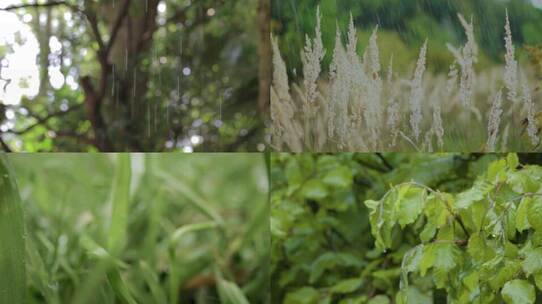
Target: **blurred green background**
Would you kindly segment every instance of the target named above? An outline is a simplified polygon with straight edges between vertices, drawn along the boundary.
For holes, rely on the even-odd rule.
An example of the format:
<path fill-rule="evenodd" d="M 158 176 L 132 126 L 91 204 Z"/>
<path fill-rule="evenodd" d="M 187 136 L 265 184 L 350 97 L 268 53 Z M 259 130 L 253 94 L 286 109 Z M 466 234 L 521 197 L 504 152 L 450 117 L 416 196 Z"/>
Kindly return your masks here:
<path fill-rule="evenodd" d="M 464 31 L 457 17 L 458 12 L 468 19 L 473 16 L 475 35 L 481 50 L 480 61 L 476 68 L 481 69 L 504 61 L 504 29 L 506 8 L 509 13 L 514 43 L 518 47 L 517 56 L 522 60 L 528 59 L 524 45 L 536 45 L 542 43 L 542 3 L 537 0 L 518 0 L 508 1 L 486 0 L 469 1 L 465 0 L 365 0 L 361 1 L 345 0 L 308 0 L 304 1 L 286 0 L 272 0 L 273 33 L 280 37 L 279 41 L 282 54 L 291 72 L 295 68 L 298 76 L 301 69 L 300 55 L 305 41 L 305 33 L 313 38 L 316 21 L 316 7 L 320 6 L 322 17 L 322 28 L 324 45 L 327 51 L 324 61 L 324 69 L 329 66 L 335 41 L 336 23 L 340 28 L 345 43 L 350 11 L 358 31 L 358 53 L 362 53 L 375 26 L 379 26 L 378 41 L 382 63 L 385 68 L 392 53 L 394 57 L 394 68 L 403 72 L 413 64 L 425 39 L 428 38 L 429 47 L 427 57 L 428 69 L 439 72 L 447 71 L 449 66 L 453 61 L 453 57 L 446 47 L 446 42 L 458 47 L 466 41 Z"/>
<path fill-rule="evenodd" d="M 268 259 L 269 251 L 268 238 L 267 175 L 263 156 L 258 154 L 213 155 L 159 154 L 9 154 L 9 158 L 21 193 L 25 215 L 27 251 L 28 303 L 228 303 L 228 292 L 240 292 L 250 303 L 263 303 L 267 301 Z M 130 188 L 123 213 L 121 207 L 123 185 Z"/>

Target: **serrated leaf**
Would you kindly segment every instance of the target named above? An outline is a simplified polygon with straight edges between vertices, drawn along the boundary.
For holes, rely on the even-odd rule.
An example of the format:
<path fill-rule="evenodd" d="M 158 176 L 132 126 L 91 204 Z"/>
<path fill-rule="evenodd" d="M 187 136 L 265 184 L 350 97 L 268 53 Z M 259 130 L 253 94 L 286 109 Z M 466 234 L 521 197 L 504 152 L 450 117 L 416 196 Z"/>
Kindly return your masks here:
<path fill-rule="evenodd" d="M 499 289 L 508 281 L 514 278 L 518 272 L 521 268 L 520 264 L 515 261 L 505 261 L 504 264 L 499 265 L 492 270 L 495 272 L 490 278 L 489 282 L 491 287 L 495 290 Z"/>
<path fill-rule="evenodd" d="M 397 220 L 402 228 L 409 224 L 413 223 L 418 217 L 422 213 L 426 197 L 425 189 L 422 189 L 417 187 L 413 187 L 409 184 L 398 189 L 398 194 L 397 199 L 395 203 L 397 207 Z"/>
<path fill-rule="evenodd" d="M 504 301 L 509 304 L 530 304 L 535 302 L 535 291 L 534 286 L 527 282 L 529 281 L 516 279 L 508 282 L 505 284 L 501 291 L 502 296 Z"/>
<path fill-rule="evenodd" d="M 468 243 L 467 251 L 474 261 L 481 262 L 489 258 L 489 256 L 491 249 L 486 246 L 485 242 L 485 238 L 479 233 L 475 233 L 470 236 Z"/>
<path fill-rule="evenodd" d="M 458 263 L 457 259 L 460 251 L 455 244 L 449 243 L 436 243 L 435 246 L 435 252 L 436 256 L 435 261 L 433 267 L 440 271 L 447 272 L 451 270 L 456 267 Z"/>
<path fill-rule="evenodd" d="M 528 275 L 530 275 L 541 272 L 542 270 L 542 248 L 538 248 L 532 249 L 526 252 L 525 254 L 525 258 L 522 263 L 522 268 L 524 272 Z"/>
<path fill-rule="evenodd" d="M 419 263 L 420 273 L 422 276 L 426 276 L 425 275 L 429 269 L 433 266 L 435 262 L 436 256 L 435 244 L 430 244 L 425 246 L 424 245 L 422 257 Z"/>
<path fill-rule="evenodd" d="M 532 198 L 532 200 L 528 206 L 528 210 L 527 217 L 529 224 L 536 230 L 542 230 L 542 200 L 538 197 L 534 198 Z"/>
<path fill-rule="evenodd" d="M 531 227 L 528 220 L 528 210 L 529 210 L 532 199 L 532 198 L 527 196 L 522 198 L 518 207 L 516 215 L 516 229 L 520 232 L 521 232 L 530 228 Z"/>
<path fill-rule="evenodd" d="M 484 199 L 486 194 L 492 189 L 492 185 L 483 180 L 479 180 L 475 182 L 473 187 L 469 189 L 458 194 L 454 206 L 457 209 L 466 209 L 470 207 L 473 203 Z"/>

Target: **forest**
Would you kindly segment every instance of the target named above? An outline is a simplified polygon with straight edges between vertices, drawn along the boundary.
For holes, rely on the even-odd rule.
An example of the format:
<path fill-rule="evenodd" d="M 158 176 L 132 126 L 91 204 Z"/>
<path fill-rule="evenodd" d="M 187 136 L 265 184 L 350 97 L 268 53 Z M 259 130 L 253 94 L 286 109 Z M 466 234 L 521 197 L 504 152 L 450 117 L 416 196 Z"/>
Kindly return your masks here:
<path fill-rule="evenodd" d="M 76 0 L 56 1 L 3 0 L 0 8 L 0 143 L 3 150 L 33 152 L 52 151 L 154 151 L 261 151 L 265 149 L 264 134 L 269 99 L 270 59 L 269 28 L 270 9 L 268 1 L 252 0 L 227 1 L 217 0 L 186 1 L 182 0 Z"/>
<path fill-rule="evenodd" d="M 228 303 L 233 304 L 268 303 L 269 234 L 268 229 L 268 178 L 264 158 L 257 154 L 215 155 L 169 154 L 0 154 L 0 303 L 148 303 L 195 304 Z"/>
<path fill-rule="evenodd" d="M 276 0 L 272 2 L 273 79 L 271 92 L 272 146 L 274 150 L 283 151 L 341 152 L 380 151 L 444 152 L 449 151 L 487 152 L 518 151 L 531 152 L 540 150 L 541 109 L 542 53 L 542 7 L 539 2 L 529 0 L 507 1 L 425 1 L 368 1 L 330 0 L 297 2 Z"/>
<path fill-rule="evenodd" d="M 541 233 L 541 200 L 542 160 L 540 154 L 449 154 L 388 153 L 380 154 L 345 153 L 332 155 L 290 154 L 277 154 L 272 157 L 271 186 L 271 282 L 272 302 L 290 304 L 313 303 L 539 303 L 542 298 Z"/>

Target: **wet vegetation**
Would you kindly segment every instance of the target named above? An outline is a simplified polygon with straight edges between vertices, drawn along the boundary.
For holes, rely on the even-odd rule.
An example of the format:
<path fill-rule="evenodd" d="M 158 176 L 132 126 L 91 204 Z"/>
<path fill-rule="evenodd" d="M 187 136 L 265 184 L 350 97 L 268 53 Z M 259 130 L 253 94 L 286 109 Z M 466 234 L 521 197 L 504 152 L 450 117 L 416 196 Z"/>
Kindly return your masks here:
<path fill-rule="evenodd" d="M 6 158 L 3 154 L 0 164 L 0 242 L 0 270 L 7 275 L 0 276 L 0 302 L 6 303 L 42 303 L 236 303 L 268 303 L 268 260 L 269 254 L 267 188 L 267 175 L 263 157 L 259 155 L 240 154 L 229 156 L 171 154 L 167 155 L 115 154 L 11 154 Z"/>
<path fill-rule="evenodd" d="M 258 59 L 258 52 L 265 55 L 269 46 L 258 29 L 266 24 L 269 14 L 264 14 L 269 8 L 256 0 L 225 1 L 215 0 L 190 1 L 178 0 L 119 0 L 97 1 L 78 0 L 56 1 L 24 1 L 12 0 L 0 7 L 0 14 L 12 31 L 0 38 L 1 88 L 0 138 L 3 150 L 24 151 L 163 151 L 169 150 L 200 151 L 263 150 L 263 125 L 269 92 L 260 89 L 259 70 L 269 69 L 268 64 Z M 34 72 L 16 71 L 20 62 L 15 59 L 23 55 L 26 62 L 38 62 L 29 68 Z"/>

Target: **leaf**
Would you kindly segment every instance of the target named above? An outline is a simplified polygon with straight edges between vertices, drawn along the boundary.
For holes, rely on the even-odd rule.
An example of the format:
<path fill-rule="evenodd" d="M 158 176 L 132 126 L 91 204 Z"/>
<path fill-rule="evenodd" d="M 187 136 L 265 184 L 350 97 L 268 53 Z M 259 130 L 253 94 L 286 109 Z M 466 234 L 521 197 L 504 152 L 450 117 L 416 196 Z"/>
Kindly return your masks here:
<path fill-rule="evenodd" d="M 507 164 L 505 159 L 499 159 L 499 160 L 492 162 L 489 166 L 487 172 L 487 178 L 491 183 L 496 182 L 503 181 L 505 177 L 505 175 Z"/>
<path fill-rule="evenodd" d="M 530 209 L 530 205 L 532 201 L 532 197 L 526 196 L 522 198 L 517 210 L 516 217 L 516 227 L 517 231 L 521 232 L 530 228 L 531 227 L 528 220 L 528 210 Z"/>
<path fill-rule="evenodd" d="M 486 241 L 482 232 L 477 233 L 473 233 L 470 237 L 468 242 L 467 251 L 474 261 L 482 262 L 490 258 L 491 248 L 487 248 Z"/>
<path fill-rule="evenodd" d="M 112 256 L 117 256 L 123 248 L 126 242 L 128 213 L 129 209 L 131 174 L 131 170 L 130 155 L 125 153 L 117 154 L 117 163 L 113 186 L 111 199 L 112 201 L 112 213 L 111 222 L 108 235 L 108 249 Z"/>
<path fill-rule="evenodd" d="M 509 153 L 507 156 L 507 163 L 509 168 L 511 169 L 515 169 L 518 167 L 519 163 L 519 159 L 517 154 L 515 153 Z"/>
<path fill-rule="evenodd" d="M 528 206 L 528 211 L 527 216 L 529 224 L 536 230 L 542 230 L 542 200 L 538 197 L 533 197 L 532 200 Z"/>
<path fill-rule="evenodd" d="M 287 293 L 285 297 L 284 304 L 309 304 L 318 303 L 319 297 L 320 297 L 319 292 L 315 289 L 311 287 L 303 287 L 291 292 Z"/>
<path fill-rule="evenodd" d="M 397 210 L 397 218 L 398 222 L 402 228 L 409 224 L 413 223 L 418 217 L 422 213 L 425 201 L 426 195 L 425 189 L 410 186 L 409 184 L 398 189 L 398 197 L 396 202 Z"/>
<path fill-rule="evenodd" d="M 450 243 L 433 243 L 425 246 L 423 251 L 423 255 L 420 261 L 420 272 L 423 277 L 429 268 L 434 268 L 437 272 L 445 273 L 451 270 L 457 266 L 459 250 L 454 244 Z"/>
<path fill-rule="evenodd" d="M 326 185 L 339 188 L 346 188 L 351 185 L 353 176 L 351 170 L 345 166 L 341 166 L 329 172 L 324 176 L 322 180 Z"/>
<path fill-rule="evenodd" d="M 0 303 L 25 303 L 26 287 L 25 252 L 24 229 L 23 210 L 21 206 L 21 201 L 15 181 L 10 172 L 5 154 L 0 154 Z"/>
<path fill-rule="evenodd" d="M 434 265 L 436 257 L 435 246 L 435 244 L 428 244 L 430 245 L 426 245 L 423 249 L 423 254 L 421 259 L 419 263 L 420 273 L 422 276 L 426 276 L 425 275 L 430 268 Z"/>
<path fill-rule="evenodd" d="M 368 304 L 388 304 L 390 303 L 390 299 L 386 296 L 384 295 L 378 295 L 370 299 L 367 303 Z"/>
<path fill-rule="evenodd" d="M 525 254 L 525 258 L 522 263 L 522 267 L 524 272 L 528 275 L 530 275 L 538 273 L 542 271 L 542 248 L 540 247 L 538 248 L 532 249 L 526 252 Z"/>
<path fill-rule="evenodd" d="M 411 303 L 422 304 L 433 304 L 433 299 L 431 295 L 422 293 L 417 287 L 413 286 L 409 286 L 408 288 L 403 289 L 402 288 L 398 294 L 397 292 L 396 301 L 397 304 L 407 304 Z"/>
<path fill-rule="evenodd" d="M 484 199 L 486 194 L 491 190 L 493 186 L 489 183 L 483 180 L 479 180 L 475 182 L 473 187 L 467 190 L 462 192 L 457 195 L 457 199 L 455 202 L 455 209 L 468 209 L 473 203 Z"/>
<path fill-rule="evenodd" d="M 534 287 L 528 281 L 516 279 L 508 282 L 505 284 L 501 291 L 501 294 L 505 302 L 511 304 L 529 304 L 535 302 L 535 291 Z"/>
<path fill-rule="evenodd" d="M 314 200 L 320 200 L 326 197 L 328 194 L 327 190 L 325 186 L 320 180 L 316 179 L 311 179 L 303 186 L 302 191 L 303 196 L 306 198 Z"/>
<path fill-rule="evenodd" d="M 355 291 L 361 287 L 362 283 L 362 279 L 360 278 L 350 278 L 352 279 L 347 279 L 339 281 L 339 282 L 332 286 L 331 291 L 332 293 L 343 294 L 350 293 Z"/>

